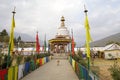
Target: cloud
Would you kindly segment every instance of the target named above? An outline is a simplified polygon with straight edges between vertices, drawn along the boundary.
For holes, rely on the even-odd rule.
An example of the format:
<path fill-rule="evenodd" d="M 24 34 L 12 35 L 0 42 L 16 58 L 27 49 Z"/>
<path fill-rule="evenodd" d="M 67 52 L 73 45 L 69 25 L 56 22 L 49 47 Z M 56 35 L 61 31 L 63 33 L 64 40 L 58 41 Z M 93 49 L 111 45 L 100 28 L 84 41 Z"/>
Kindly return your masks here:
<path fill-rule="evenodd" d="M 39 31 L 39 35 L 40 39 L 44 39 L 44 34 L 47 34 L 47 38 L 48 40 L 55 37 L 56 33 L 57 33 L 57 29 L 60 25 L 60 20 L 61 16 L 64 16 L 66 21 L 65 20 L 65 24 L 69 30 L 73 27 L 75 40 L 77 43 L 77 45 L 81 45 L 84 44 L 85 40 L 84 18 L 84 3 L 89 12 L 88 13 L 89 21 L 91 29 L 91 34 L 93 38 L 93 40 L 97 40 L 105 37 L 109 35 L 114 34 L 120 32 L 120 28 L 119 30 L 120 24 L 120 18 L 119 20 L 120 14 L 120 4 L 119 6 L 120 1 L 118 0 L 108 0 L 110 1 L 104 0 L 61 0 L 6 0 L 0 0 L 0 31 L 5 28 L 8 32 L 10 30 L 11 22 L 12 15 L 11 12 L 12 11 L 14 6 L 16 6 L 16 13 L 15 17 L 16 25 L 15 32 L 28 34 L 29 35 L 34 37 L 36 33 L 36 31 Z"/>

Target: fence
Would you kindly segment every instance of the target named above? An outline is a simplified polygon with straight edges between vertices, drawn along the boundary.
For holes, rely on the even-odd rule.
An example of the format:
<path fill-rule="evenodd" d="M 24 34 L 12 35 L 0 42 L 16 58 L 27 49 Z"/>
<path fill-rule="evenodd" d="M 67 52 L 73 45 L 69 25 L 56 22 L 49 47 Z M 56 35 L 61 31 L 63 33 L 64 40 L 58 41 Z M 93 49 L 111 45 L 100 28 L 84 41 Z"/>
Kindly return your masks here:
<path fill-rule="evenodd" d="M 35 60 L 31 60 L 30 62 L 27 62 L 23 64 L 21 64 L 17 66 L 18 65 L 14 66 L 13 66 L 7 69 L 0 70 L 0 80 L 19 80 L 28 74 L 36 69 L 40 66 L 41 66 L 46 63 L 50 61 L 51 60 L 51 56 L 47 57 L 46 57 Z"/>
<path fill-rule="evenodd" d="M 97 76 L 93 73 L 90 71 L 89 73 L 88 70 L 86 68 L 79 63 L 77 62 L 73 59 L 71 58 L 73 57 L 69 56 L 69 61 L 72 66 L 74 71 L 75 71 L 77 75 L 80 80 L 99 80 L 98 77 L 99 76 Z"/>

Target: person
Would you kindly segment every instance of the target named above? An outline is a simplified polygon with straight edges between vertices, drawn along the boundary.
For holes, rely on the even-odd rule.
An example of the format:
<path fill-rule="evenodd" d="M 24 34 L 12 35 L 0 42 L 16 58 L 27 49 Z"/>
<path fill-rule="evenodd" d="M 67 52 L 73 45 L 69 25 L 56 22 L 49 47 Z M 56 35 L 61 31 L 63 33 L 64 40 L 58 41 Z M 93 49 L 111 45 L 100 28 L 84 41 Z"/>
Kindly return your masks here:
<path fill-rule="evenodd" d="M 58 59 L 57 62 L 57 66 L 59 66 L 60 61 Z"/>

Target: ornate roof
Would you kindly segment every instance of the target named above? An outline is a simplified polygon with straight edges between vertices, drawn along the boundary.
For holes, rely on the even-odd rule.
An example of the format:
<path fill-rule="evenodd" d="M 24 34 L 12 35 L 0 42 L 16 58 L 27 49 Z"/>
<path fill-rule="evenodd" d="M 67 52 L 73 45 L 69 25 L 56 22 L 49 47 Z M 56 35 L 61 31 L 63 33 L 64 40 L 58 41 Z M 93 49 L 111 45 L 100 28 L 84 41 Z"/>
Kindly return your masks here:
<path fill-rule="evenodd" d="M 48 41 L 51 43 L 58 42 L 69 42 L 67 43 L 71 42 L 71 39 L 59 38 L 55 38 Z"/>
<path fill-rule="evenodd" d="M 106 46 L 105 47 L 105 51 L 112 50 L 120 50 L 120 46 L 114 43 Z"/>

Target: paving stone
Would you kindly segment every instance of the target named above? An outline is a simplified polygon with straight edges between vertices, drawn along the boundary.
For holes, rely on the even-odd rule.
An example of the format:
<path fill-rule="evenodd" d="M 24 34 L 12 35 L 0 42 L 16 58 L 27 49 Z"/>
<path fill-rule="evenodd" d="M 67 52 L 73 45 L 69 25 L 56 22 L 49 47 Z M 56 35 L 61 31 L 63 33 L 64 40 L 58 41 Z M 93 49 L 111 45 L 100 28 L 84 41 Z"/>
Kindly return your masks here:
<path fill-rule="evenodd" d="M 60 60 L 60 64 L 61 65 L 57 66 L 57 60 L 51 60 L 51 61 L 40 67 L 26 76 L 21 80 L 79 80 L 77 76 L 73 70 L 68 60 Z"/>

